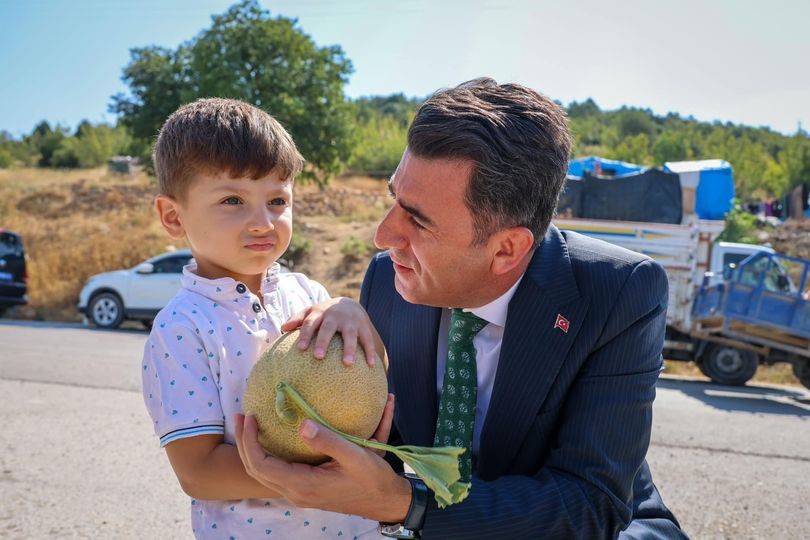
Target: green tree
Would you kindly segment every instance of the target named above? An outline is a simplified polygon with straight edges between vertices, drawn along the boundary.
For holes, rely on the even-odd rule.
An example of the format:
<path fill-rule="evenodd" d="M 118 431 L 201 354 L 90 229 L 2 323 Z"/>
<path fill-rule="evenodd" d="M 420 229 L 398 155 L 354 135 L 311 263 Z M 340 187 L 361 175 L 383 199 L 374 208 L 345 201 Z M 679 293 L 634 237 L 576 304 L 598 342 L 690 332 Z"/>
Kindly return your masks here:
<path fill-rule="evenodd" d="M 787 188 L 791 188 L 803 182 L 810 182 L 810 139 L 805 135 L 798 133 L 787 142 L 782 151 L 778 154 L 778 159 L 785 172 Z"/>
<path fill-rule="evenodd" d="M 685 136 L 682 132 L 666 131 L 659 136 L 655 141 L 652 147 L 652 154 L 654 161 L 657 166 L 661 166 L 668 161 L 682 161 L 690 158 L 690 150 Z"/>
<path fill-rule="evenodd" d="M 389 176 L 393 173 L 397 166 L 407 143 L 407 129 L 393 116 L 376 114 L 358 126 L 356 133 L 357 141 L 351 158 L 349 162 L 349 167 L 356 172 L 376 176 Z"/>
<path fill-rule="evenodd" d="M 25 142 L 34 153 L 38 154 L 37 165 L 44 167 L 55 166 L 52 162 L 53 155 L 59 147 L 62 140 L 67 136 L 67 130 L 60 126 L 56 126 L 53 130 L 47 121 L 42 121 L 35 127 L 30 135 L 25 138 Z"/>
<path fill-rule="evenodd" d="M 124 69 L 124 80 L 130 87 L 131 95 L 114 95 L 112 109 L 141 141 L 153 138 L 169 113 L 182 104 L 200 97 L 213 96 L 241 99 L 268 111 L 289 130 L 308 164 L 304 175 L 324 185 L 330 177 L 341 170 L 352 150 L 352 121 L 343 90 L 353 67 L 339 46 L 320 47 L 298 27 L 296 20 L 279 16 L 274 18 L 254 0 L 243 0 L 212 20 L 212 25 L 175 51 L 154 47 L 132 50 L 132 62 Z"/>
<path fill-rule="evenodd" d="M 651 136 L 656 132 L 656 127 L 651 114 L 647 111 L 638 109 L 622 108 L 613 114 L 613 120 L 618 130 L 619 137 L 622 139 L 642 134 Z"/>
<path fill-rule="evenodd" d="M 129 145 L 129 135 L 123 126 L 114 127 L 104 124 L 94 126 L 85 120 L 81 122 L 76 131 L 76 135 L 63 137 L 51 158 L 51 166 L 70 168 L 86 168 L 95 167 L 105 164 L 112 156 L 123 153 Z"/>
<path fill-rule="evenodd" d="M 625 138 L 619 145 L 610 151 L 606 157 L 622 161 L 645 165 L 651 165 L 652 160 L 649 152 L 650 144 L 649 136 L 643 133 Z"/>

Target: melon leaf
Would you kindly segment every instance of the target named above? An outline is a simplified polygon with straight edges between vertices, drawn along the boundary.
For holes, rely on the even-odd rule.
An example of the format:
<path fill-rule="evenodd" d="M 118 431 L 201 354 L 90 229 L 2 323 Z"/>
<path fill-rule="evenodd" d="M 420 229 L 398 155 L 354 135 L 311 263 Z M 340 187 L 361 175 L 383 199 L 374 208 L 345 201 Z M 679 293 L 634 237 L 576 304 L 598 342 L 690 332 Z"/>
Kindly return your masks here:
<path fill-rule="evenodd" d="M 453 446 L 437 447 L 423 447 L 407 445 L 393 446 L 365 439 L 341 432 L 330 425 L 308 404 L 292 385 L 282 381 L 277 384 L 276 389 L 279 394 L 284 393 L 306 416 L 349 441 L 364 447 L 393 453 L 405 463 L 409 465 L 434 493 L 435 500 L 440 508 L 460 502 L 467 497 L 472 484 L 460 481 L 459 458 L 467 449 Z"/>

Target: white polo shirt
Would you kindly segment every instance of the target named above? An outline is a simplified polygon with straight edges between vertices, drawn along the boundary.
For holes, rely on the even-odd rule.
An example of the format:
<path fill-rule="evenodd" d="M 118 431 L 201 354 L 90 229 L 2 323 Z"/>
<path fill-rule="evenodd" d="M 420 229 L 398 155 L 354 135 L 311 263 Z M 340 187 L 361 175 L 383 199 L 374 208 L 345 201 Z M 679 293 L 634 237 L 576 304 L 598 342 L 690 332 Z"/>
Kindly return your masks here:
<path fill-rule="evenodd" d="M 263 304 L 245 285 L 230 278 L 211 280 L 196 276 L 196 262 L 184 267 L 180 291 L 156 317 L 145 347 L 142 365 L 143 397 L 161 446 L 182 438 L 206 434 L 223 434 L 225 443 L 235 445 L 234 415 L 242 412 L 241 401 L 249 373 L 262 352 L 281 335 L 280 326 L 294 314 L 330 297 L 322 285 L 298 273 L 280 273 L 278 263 L 270 268 L 261 285 Z M 358 517 L 312 509 L 297 508 L 284 498 L 223 501 L 191 500 L 193 532 L 197 538 L 214 539 L 267 538 L 378 538 L 375 522 Z"/>

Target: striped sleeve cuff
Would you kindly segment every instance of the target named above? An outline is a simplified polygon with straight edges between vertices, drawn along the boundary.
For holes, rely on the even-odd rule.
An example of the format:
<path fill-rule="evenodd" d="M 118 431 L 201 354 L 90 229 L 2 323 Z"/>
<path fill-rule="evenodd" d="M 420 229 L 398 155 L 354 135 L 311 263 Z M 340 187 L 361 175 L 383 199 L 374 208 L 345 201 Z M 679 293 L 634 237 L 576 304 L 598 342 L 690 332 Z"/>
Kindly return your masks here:
<path fill-rule="evenodd" d="M 224 435 L 225 432 L 223 424 L 207 424 L 205 425 L 198 425 L 174 430 L 164 435 L 160 439 L 160 447 L 163 447 L 176 440 L 189 437 L 201 435 Z"/>

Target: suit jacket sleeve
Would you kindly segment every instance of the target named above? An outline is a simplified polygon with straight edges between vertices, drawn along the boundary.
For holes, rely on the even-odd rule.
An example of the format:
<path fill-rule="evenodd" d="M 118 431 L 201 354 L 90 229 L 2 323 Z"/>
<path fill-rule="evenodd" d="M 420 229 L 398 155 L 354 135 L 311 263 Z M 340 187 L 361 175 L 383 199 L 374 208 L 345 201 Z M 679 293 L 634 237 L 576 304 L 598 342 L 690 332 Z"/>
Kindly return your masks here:
<path fill-rule="evenodd" d="M 644 461 L 650 438 L 655 382 L 662 366 L 661 351 L 664 337 L 667 294 L 666 276 L 660 266 L 646 259 L 632 266 L 597 340 L 588 352 L 569 388 L 548 441 L 549 452 L 543 466 L 533 475 L 505 475 L 486 482 L 474 475 L 470 495 L 464 502 L 440 510 L 431 498 L 422 533 L 423 538 L 613 538 L 631 522 L 633 508 L 633 482 Z M 383 306 L 385 300 L 375 298 L 377 289 L 372 285 L 374 268 L 372 264 L 363 287 L 363 302 L 371 314 Z"/>

